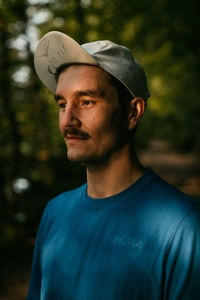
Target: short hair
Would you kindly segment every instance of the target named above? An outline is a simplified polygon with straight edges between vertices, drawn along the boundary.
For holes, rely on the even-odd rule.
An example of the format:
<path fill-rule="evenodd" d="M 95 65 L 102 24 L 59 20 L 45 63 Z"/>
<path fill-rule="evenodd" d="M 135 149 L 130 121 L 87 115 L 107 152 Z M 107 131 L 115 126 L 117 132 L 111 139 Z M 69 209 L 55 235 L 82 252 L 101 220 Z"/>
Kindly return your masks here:
<path fill-rule="evenodd" d="M 110 74 L 109 73 L 111 80 L 109 81 L 111 85 L 115 88 L 117 92 L 120 105 L 123 113 L 126 112 L 127 108 L 128 108 L 131 101 L 134 97 L 125 85 L 123 84 L 116 78 Z"/>

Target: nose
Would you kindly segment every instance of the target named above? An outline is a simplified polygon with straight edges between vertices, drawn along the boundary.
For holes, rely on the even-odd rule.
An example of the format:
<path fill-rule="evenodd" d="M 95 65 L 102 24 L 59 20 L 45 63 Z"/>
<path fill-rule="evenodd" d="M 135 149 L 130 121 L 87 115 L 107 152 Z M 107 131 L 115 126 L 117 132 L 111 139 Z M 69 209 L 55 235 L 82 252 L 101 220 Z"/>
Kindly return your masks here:
<path fill-rule="evenodd" d="M 75 107 L 71 104 L 67 104 L 64 110 L 61 110 L 59 115 L 59 119 L 60 127 L 70 128 L 72 127 L 77 128 L 81 126 L 81 122 L 78 116 L 78 112 L 77 112 Z"/>

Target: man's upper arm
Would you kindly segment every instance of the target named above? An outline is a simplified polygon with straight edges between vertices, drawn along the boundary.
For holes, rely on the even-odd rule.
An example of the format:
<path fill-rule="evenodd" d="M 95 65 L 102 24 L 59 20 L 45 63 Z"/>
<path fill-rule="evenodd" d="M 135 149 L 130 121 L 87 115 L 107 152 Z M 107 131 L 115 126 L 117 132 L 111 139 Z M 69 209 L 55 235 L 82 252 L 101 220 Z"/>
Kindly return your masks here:
<path fill-rule="evenodd" d="M 48 205 L 45 210 L 41 219 L 37 234 L 33 257 L 32 265 L 31 278 L 30 282 L 27 296 L 26 300 L 38 300 L 40 299 L 41 289 L 42 273 L 41 268 L 41 249 L 44 242 L 46 233 L 47 233 L 49 221 L 48 210 Z"/>
<path fill-rule="evenodd" d="M 164 300 L 200 300 L 200 210 L 196 210 L 191 212 L 181 221 L 176 230 L 172 239 L 168 254 L 166 261 L 165 276 Z"/>

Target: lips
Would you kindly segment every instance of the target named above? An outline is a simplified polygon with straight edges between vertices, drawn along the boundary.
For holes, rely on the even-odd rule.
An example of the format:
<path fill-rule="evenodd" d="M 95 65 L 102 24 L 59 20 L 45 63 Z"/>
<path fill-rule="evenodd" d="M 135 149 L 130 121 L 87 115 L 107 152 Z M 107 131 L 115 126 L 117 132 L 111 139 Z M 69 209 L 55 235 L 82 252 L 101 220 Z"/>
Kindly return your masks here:
<path fill-rule="evenodd" d="M 66 142 L 67 144 L 71 144 L 73 145 L 79 143 L 77 144 L 82 143 L 88 139 L 88 137 L 86 137 L 78 135 L 67 134 L 65 137 Z"/>
<path fill-rule="evenodd" d="M 88 139 L 90 137 L 88 133 L 85 132 L 80 130 L 74 129 L 70 128 L 72 129 L 67 129 L 65 130 L 63 135 L 64 135 L 65 138 L 73 140 L 71 139 Z"/>
<path fill-rule="evenodd" d="M 66 135 L 66 138 L 70 140 L 74 140 L 78 139 L 79 140 L 84 140 L 88 138 L 86 137 L 74 135 Z"/>

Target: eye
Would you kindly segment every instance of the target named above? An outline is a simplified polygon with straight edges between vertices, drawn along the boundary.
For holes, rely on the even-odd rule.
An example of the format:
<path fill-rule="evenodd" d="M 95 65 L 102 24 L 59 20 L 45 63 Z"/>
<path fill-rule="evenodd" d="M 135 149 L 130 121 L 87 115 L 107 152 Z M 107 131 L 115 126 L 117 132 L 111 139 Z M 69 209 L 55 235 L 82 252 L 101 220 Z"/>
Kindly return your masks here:
<path fill-rule="evenodd" d="M 83 103 L 84 105 L 88 105 L 92 102 L 88 100 L 84 100 Z"/>
<path fill-rule="evenodd" d="M 61 101 L 57 103 L 59 108 L 62 109 L 64 109 L 66 107 L 66 103 L 65 102 L 61 102 Z"/>
<path fill-rule="evenodd" d="M 84 106 L 91 107 L 95 102 L 96 101 L 87 100 L 83 100 L 81 103 L 82 108 Z"/>
<path fill-rule="evenodd" d="M 62 103 L 60 104 L 59 105 L 60 108 L 65 108 L 66 104 L 65 106 L 65 103 Z"/>

